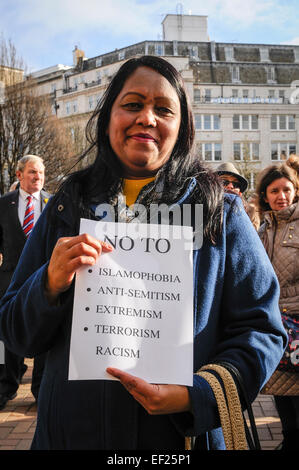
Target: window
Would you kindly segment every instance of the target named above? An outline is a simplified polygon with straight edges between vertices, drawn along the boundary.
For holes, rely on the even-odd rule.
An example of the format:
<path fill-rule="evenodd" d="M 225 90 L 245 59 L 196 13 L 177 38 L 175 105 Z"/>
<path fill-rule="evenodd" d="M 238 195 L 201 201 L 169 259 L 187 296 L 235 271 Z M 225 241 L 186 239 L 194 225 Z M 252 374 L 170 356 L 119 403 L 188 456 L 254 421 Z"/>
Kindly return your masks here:
<path fill-rule="evenodd" d="M 296 154 L 296 144 L 289 144 L 289 155 L 294 154 Z"/>
<path fill-rule="evenodd" d="M 56 83 L 52 84 L 51 85 L 51 91 L 52 93 L 56 92 Z"/>
<path fill-rule="evenodd" d="M 211 115 L 204 115 L 204 129 L 206 130 L 210 130 L 211 128 Z"/>
<path fill-rule="evenodd" d="M 294 143 L 280 142 L 282 143 L 272 143 L 271 148 L 271 160 L 286 160 L 292 153 L 296 153 L 296 144 Z"/>
<path fill-rule="evenodd" d="M 243 126 L 240 128 L 247 130 L 249 129 L 249 115 L 242 115 L 241 118 L 242 118 L 242 122 L 241 126 Z"/>
<path fill-rule="evenodd" d="M 123 60 L 125 57 L 125 51 L 120 51 L 118 54 L 118 58 L 119 60 Z"/>
<path fill-rule="evenodd" d="M 271 115 L 271 130 L 295 130 L 295 116 L 293 115 Z"/>
<path fill-rule="evenodd" d="M 287 158 L 288 148 L 288 144 L 286 143 L 280 143 L 280 160 L 286 160 Z"/>
<path fill-rule="evenodd" d="M 220 161 L 221 159 L 221 144 L 219 143 L 215 143 L 214 146 L 214 160 L 216 161 Z"/>
<path fill-rule="evenodd" d="M 106 69 L 102 69 L 102 73 L 104 78 L 107 80 L 109 76 L 109 68 L 104 68 Z"/>
<path fill-rule="evenodd" d="M 267 81 L 270 82 L 275 82 L 275 68 L 273 67 L 267 67 Z"/>
<path fill-rule="evenodd" d="M 251 115 L 251 129 L 253 130 L 257 130 L 258 128 L 258 116 L 256 115 Z"/>
<path fill-rule="evenodd" d="M 275 98 L 275 90 L 268 90 L 268 98 L 271 99 Z"/>
<path fill-rule="evenodd" d="M 242 92 L 243 98 L 248 98 L 249 96 L 249 90 L 247 89 L 243 89 Z"/>
<path fill-rule="evenodd" d="M 203 155 L 205 160 L 208 161 L 212 161 L 212 144 L 210 143 L 205 143 L 207 144 L 203 144 Z"/>
<path fill-rule="evenodd" d="M 72 112 L 75 113 L 79 110 L 78 109 L 77 101 L 73 101 L 72 104 Z"/>
<path fill-rule="evenodd" d="M 211 89 L 205 89 L 205 101 L 207 102 L 211 102 Z"/>
<path fill-rule="evenodd" d="M 240 115 L 233 115 L 233 129 L 240 129 Z"/>
<path fill-rule="evenodd" d="M 279 118 L 279 129 L 284 130 L 288 129 L 287 128 L 287 120 L 285 115 L 280 115 Z"/>
<path fill-rule="evenodd" d="M 101 73 L 102 72 L 98 71 L 96 73 L 96 80 L 99 85 L 101 82 Z"/>
<path fill-rule="evenodd" d="M 277 130 L 277 116 L 273 115 L 271 117 L 271 130 Z"/>
<path fill-rule="evenodd" d="M 234 160 L 237 160 L 235 161 L 241 160 L 241 144 L 239 143 L 234 143 L 233 146 L 233 150 Z"/>
<path fill-rule="evenodd" d="M 222 157 L 221 152 L 221 144 L 219 143 L 202 143 L 200 148 L 200 154 L 202 155 L 202 159 L 206 161 L 221 161 Z"/>
<path fill-rule="evenodd" d="M 235 82 L 237 81 L 238 82 L 240 81 L 239 66 L 233 66 L 232 69 L 232 81 Z"/>
<path fill-rule="evenodd" d="M 232 46 L 226 46 L 225 49 L 225 55 L 226 61 L 230 61 L 234 60 L 234 51 Z"/>
<path fill-rule="evenodd" d="M 194 91 L 194 102 L 200 102 L 201 93 L 199 88 L 195 88 Z"/>
<path fill-rule="evenodd" d="M 189 57 L 194 59 L 198 59 L 198 47 L 196 46 L 189 46 Z"/>
<path fill-rule="evenodd" d="M 291 115 L 289 115 L 288 118 L 288 129 L 291 130 L 295 130 L 295 116 Z"/>
<path fill-rule="evenodd" d="M 75 101 L 72 101 L 66 102 L 65 107 L 65 111 L 67 115 L 69 115 L 77 112 L 78 111 L 78 107 L 76 99 Z"/>
<path fill-rule="evenodd" d="M 245 114 L 241 115 L 235 114 L 237 115 L 233 115 L 233 129 L 238 130 L 257 130 L 258 128 L 258 116 L 256 115 L 249 115 Z"/>
<path fill-rule="evenodd" d="M 96 67 L 98 67 L 102 66 L 102 58 L 97 58 L 96 61 Z"/>
<path fill-rule="evenodd" d="M 201 130 L 202 128 L 201 122 L 202 120 L 202 116 L 199 114 L 195 114 L 195 129 L 197 130 Z"/>
<path fill-rule="evenodd" d="M 232 97 L 234 98 L 238 98 L 238 89 L 232 89 Z"/>
<path fill-rule="evenodd" d="M 162 44 L 155 44 L 155 54 L 159 56 L 163 56 L 164 54 L 164 45 Z"/>
<path fill-rule="evenodd" d="M 252 154 L 252 160 L 259 160 L 259 143 L 257 143 L 253 142 L 252 145 L 252 151 L 251 156 Z"/>
<path fill-rule="evenodd" d="M 220 115 L 211 115 L 207 114 L 203 115 L 199 114 L 195 114 L 195 129 L 198 130 L 219 130 L 221 127 L 221 119 Z"/>
<path fill-rule="evenodd" d="M 241 143 L 235 142 L 233 145 L 233 152 L 234 160 L 237 161 L 251 160 L 254 161 L 259 160 L 259 143 L 255 142 L 251 142 Z"/>
<path fill-rule="evenodd" d="M 220 130 L 220 115 L 213 115 L 214 124 L 213 129 L 216 130 Z"/>
<path fill-rule="evenodd" d="M 88 106 L 89 110 L 95 109 L 94 108 L 94 98 L 93 96 L 89 96 L 88 99 Z"/>
<path fill-rule="evenodd" d="M 279 90 L 279 98 L 284 99 L 285 97 L 285 90 Z"/>

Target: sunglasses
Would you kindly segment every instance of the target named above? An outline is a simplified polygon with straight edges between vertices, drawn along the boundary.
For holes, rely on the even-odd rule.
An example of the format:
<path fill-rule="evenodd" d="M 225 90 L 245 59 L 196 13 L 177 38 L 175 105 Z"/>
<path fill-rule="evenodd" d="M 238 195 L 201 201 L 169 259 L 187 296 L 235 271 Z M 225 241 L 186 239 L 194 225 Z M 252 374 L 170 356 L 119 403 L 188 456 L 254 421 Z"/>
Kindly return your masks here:
<path fill-rule="evenodd" d="M 235 188 L 241 189 L 241 186 L 239 182 L 232 181 L 223 179 L 221 179 L 221 181 L 224 186 L 229 186 L 227 185 L 232 184 L 235 189 L 237 189 Z"/>

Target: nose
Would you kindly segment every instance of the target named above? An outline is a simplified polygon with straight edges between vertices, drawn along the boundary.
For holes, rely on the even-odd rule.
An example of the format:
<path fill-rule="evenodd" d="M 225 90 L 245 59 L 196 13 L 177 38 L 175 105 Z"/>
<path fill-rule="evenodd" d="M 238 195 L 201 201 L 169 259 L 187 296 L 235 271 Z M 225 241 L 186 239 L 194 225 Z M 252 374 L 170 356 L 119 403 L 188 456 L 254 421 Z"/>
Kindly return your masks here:
<path fill-rule="evenodd" d="M 153 110 L 154 109 L 147 107 L 149 108 L 144 108 L 140 110 L 136 119 L 136 123 L 145 127 L 155 127 L 156 125 L 156 121 L 155 114 Z"/>
<path fill-rule="evenodd" d="M 234 186 L 232 182 L 230 182 L 226 185 L 226 189 L 227 188 L 231 190 L 235 189 L 234 188 Z"/>
<path fill-rule="evenodd" d="M 284 200 L 285 198 L 286 200 L 286 195 L 284 191 L 281 191 L 279 194 L 279 198 Z"/>

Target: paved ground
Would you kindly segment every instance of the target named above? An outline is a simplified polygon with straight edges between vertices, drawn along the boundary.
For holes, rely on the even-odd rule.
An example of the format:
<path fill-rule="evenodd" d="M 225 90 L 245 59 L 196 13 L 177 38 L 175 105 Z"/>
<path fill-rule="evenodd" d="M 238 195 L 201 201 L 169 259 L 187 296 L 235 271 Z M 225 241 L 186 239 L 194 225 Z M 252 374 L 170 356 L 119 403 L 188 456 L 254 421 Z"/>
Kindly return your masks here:
<path fill-rule="evenodd" d="M 18 392 L 17 396 L 14 400 L 10 401 L 4 410 L 0 411 L 0 450 L 29 450 L 36 424 L 36 406 L 30 390 L 31 383 L 32 361 L 26 360 L 28 368 Z M 280 421 L 276 411 L 272 396 L 259 395 L 253 405 L 253 410 L 255 415 L 257 427 L 261 443 L 262 450 L 273 450 L 278 446 L 282 439 Z"/>

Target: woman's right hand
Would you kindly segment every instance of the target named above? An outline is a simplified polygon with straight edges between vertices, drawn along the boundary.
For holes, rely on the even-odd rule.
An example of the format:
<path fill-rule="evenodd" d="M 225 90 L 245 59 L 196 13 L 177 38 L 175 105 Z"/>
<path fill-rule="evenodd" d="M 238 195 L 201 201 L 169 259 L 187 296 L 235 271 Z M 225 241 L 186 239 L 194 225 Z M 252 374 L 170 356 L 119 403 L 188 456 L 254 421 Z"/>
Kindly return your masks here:
<path fill-rule="evenodd" d="M 50 303 L 55 303 L 61 293 L 66 291 L 70 286 L 73 280 L 76 271 L 81 267 L 95 264 L 102 251 L 107 252 L 112 251 L 113 247 L 105 242 L 100 241 L 92 236 L 87 234 L 83 234 L 73 237 L 66 237 L 58 239 L 51 256 L 47 272 L 46 293 L 48 299 Z"/>

